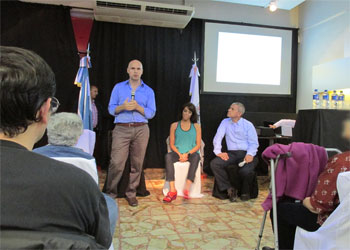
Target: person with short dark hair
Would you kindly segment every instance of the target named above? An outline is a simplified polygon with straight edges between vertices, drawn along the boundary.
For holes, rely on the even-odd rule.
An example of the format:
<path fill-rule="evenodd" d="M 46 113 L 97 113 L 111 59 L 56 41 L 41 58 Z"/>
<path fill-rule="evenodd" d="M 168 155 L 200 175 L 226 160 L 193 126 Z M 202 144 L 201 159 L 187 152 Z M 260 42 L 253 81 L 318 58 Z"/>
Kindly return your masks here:
<path fill-rule="evenodd" d="M 216 134 L 213 140 L 214 148 L 214 152 L 217 157 L 212 160 L 210 164 L 210 168 L 214 174 L 219 191 L 226 191 L 230 201 L 233 202 L 237 200 L 239 188 L 241 191 L 241 200 L 245 201 L 250 199 L 249 187 L 251 186 L 254 179 L 255 173 L 253 160 L 259 146 L 257 134 L 254 125 L 249 121 L 241 117 L 245 113 L 245 108 L 242 103 L 237 102 L 232 103 L 227 113 L 228 118 L 225 118 L 220 124 Z M 234 186 L 231 185 L 226 168 L 231 164 L 239 164 L 238 172 L 235 177 Z M 222 152 L 222 140 L 225 136 L 228 152 Z"/>
<path fill-rule="evenodd" d="M 197 123 L 198 117 L 195 106 L 191 103 L 187 103 L 183 105 L 182 112 L 182 117 L 180 121 L 172 123 L 170 129 L 169 143 L 172 151 L 166 154 L 165 158 L 166 168 L 166 181 L 169 181 L 170 189 L 166 196 L 164 197 L 163 201 L 168 203 L 176 199 L 177 195 L 177 191 L 175 187 L 175 182 L 174 163 L 179 161 L 184 162 L 189 161 L 190 165 L 183 193 L 185 199 L 189 199 L 189 190 L 195 178 L 195 174 L 200 160 L 199 150 L 201 145 L 201 126 Z"/>
<path fill-rule="evenodd" d="M 0 215 L 1 237 L 1 248 L 8 248 L 7 243 L 15 244 L 16 237 L 12 237 L 10 241 L 5 236 L 9 232 L 28 232 L 26 236 L 34 237 L 36 231 L 40 237 L 39 241 L 43 241 L 41 247 L 48 248 L 58 248 L 69 242 L 67 238 L 59 240 L 45 240 L 43 235 L 69 235 L 73 238 L 83 237 L 87 247 L 94 248 L 108 248 L 111 243 L 111 236 L 109 227 L 108 212 L 105 199 L 91 177 L 83 171 L 68 164 L 31 152 L 34 145 L 43 135 L 51 115 L 57 110 L 59 103 L 55 96 L 56 85 L 54 73 L 45 61 L 35 53 L 25 49 L 0 46 L 0 53 L 0 104 L 1 117 L 0 121 L 1 187 L 1 204 Z M 22 243 L 27 239 L 20 238 Z"/>

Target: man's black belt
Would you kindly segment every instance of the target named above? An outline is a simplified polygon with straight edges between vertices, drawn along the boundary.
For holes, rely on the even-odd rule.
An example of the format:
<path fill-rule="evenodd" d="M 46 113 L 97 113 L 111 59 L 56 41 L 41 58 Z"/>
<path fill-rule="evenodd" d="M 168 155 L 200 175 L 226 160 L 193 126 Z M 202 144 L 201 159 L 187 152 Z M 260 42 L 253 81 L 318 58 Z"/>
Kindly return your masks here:
<path fill-rule="evenodd" d="M 137 123 L 117 123 L 115 124 L 119 126 L 130 127 L 137 127 L 142 126 L 148 123 L 139 122 L 135 122 Z"/>

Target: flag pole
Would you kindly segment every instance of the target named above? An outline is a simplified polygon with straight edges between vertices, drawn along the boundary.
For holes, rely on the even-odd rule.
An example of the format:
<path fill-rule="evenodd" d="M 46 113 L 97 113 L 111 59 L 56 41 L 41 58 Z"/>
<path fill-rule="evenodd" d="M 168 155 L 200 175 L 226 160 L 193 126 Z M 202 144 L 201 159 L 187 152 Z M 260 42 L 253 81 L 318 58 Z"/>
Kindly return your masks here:
<path fill-rule="evenodd" d="M 90 56 L 90 43 L 88 43 L 87 52 L 86 51 L 87 56 Z"/>
<path fill-rule="evenodd" d="M 195 64 L 197 67 L 197 61 L 199 60 L 196 56 L 196 51 L 194 51 L 194 58 L 192 60 Z"/>
<path fill-rule="evenodd" d="M 191 104 L 192 102 L 195 106 L 197 111 L 198 117 L 198 123 L 200 123 L 200 116 L 199 91 L 199 82 L 198 77 L 200 76 L 197 65 L 197 61 L 199 60 L 196 55 L 196 51 L 194 51 L 194 56 L 192 60 L 194 63 L 191 70 L 190 75 L 191 80 L 190 85 L 190 89 L 189 93 L 191 97 Z"/>

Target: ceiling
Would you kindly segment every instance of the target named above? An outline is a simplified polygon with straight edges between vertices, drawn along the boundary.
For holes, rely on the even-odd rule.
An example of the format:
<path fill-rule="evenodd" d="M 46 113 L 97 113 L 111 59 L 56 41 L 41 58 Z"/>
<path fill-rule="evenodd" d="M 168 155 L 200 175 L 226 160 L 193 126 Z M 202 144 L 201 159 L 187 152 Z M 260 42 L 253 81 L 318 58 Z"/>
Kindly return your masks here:
<path fill-rule="evenodd" d="M 251 5 L 252 6 L 266 7 L 269 5 L 270 1 L 271 0 L 212 0 L 214 1 L 221 2 L 225 2 L 239 4 Z M 275 0 L 278 8 L 280 9 L 289 10 L 293 9 L 294 8 L 305 1 L 306 0 Z"/>
<path fill-rule="evenodd" d="M 87 8 L 92 8 L 93 6 L 92 7 L 93 0 L 23 0 L 21 1 L 30 2 L 44 3 L 55 4 L 61 4 L 71 6 L 79 6 Z M 205 0 L 208 1 L 224 2 L 236 4 L 241 4 L 253 6 L 266 7 L 268 6 L 271 0 Z M 292 9 L 300 4 L 306 0 L 275 0 L 278 8 L 281 9 L 287 10 L 291 10 Z M 140 1 L 153 2 L 159 2 L 175 4 L 180 4 L 187 1 L 183 0 L 142 0 Z M 191 0 L 194 1 L 206 1 L 204 0 Z"/>

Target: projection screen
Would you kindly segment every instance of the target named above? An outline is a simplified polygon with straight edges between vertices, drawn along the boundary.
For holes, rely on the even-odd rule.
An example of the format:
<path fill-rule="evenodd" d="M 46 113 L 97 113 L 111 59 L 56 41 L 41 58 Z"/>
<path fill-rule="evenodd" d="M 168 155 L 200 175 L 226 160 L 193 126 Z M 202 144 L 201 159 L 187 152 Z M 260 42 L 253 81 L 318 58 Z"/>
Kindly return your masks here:
<path fill-rule="evenodd" d="M 291 89 L 292 30 L 242 25 L 206 22 L 205 27 L 204 62 L 204 71 L 202 93 L 233 93 L 281 95 L 291 95 Z"/>

